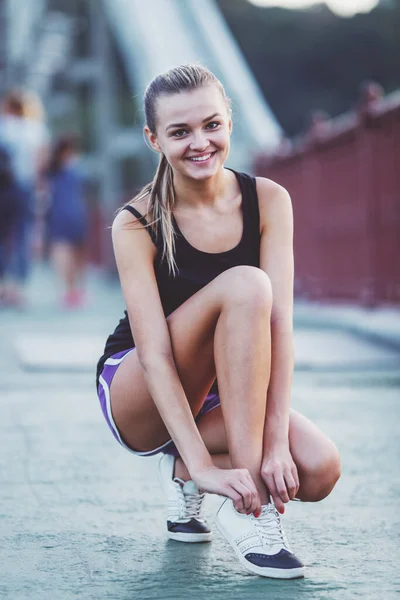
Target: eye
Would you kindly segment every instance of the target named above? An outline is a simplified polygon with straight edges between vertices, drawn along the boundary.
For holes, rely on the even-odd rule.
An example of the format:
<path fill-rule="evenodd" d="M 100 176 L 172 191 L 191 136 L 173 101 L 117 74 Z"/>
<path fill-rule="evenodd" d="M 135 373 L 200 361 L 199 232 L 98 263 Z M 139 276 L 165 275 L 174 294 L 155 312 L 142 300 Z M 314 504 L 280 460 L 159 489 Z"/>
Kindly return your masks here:
<path fill-rule="evenodd" d="M 185 134 L 187 134 L 187 130 L 183 129 L 179 129 L 181 130 L 177 130 L 172 133 L 172 137 L 174 137 L 179 138 L 184 137 Z"/>
<path fill-rule="evenodd" d="M 207 124 L 206 128 L 211 129 L 216 129 L 220 124 L 220 122 L 216 121 L 214 121 Z"/>

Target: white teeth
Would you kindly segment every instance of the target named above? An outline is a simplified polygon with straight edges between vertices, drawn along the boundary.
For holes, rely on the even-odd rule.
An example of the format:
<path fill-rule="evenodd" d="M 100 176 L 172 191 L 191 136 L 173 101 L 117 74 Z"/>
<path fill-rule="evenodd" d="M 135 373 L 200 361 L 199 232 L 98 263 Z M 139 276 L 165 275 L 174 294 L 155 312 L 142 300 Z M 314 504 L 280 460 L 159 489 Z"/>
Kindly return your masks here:
<path fill-rule="evenodd" d="M 198 162 L 199 161 L 203 161 L 208 160 L 211 156 L 211 152 L 210 154 L 200 157 L 191 157 L 190 160 Z"/>

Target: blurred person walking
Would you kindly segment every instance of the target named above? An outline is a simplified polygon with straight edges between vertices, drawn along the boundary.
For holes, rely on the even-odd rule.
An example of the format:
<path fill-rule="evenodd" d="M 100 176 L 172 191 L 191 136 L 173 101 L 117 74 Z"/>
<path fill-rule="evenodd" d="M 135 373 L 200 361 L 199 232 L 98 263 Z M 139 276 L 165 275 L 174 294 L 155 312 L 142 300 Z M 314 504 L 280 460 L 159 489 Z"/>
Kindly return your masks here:
<path fill-rule="evenodd" d="M 49 212 L 47 220 L 49 240 L 51 248 L 51 258 L 62 285 L 62 294 L 61 303 L 64 308 L 72 309 L 83 306 L 85 302 L 84 283 L 84 278 L 86 267 L 86 253 L 85 244 L 88 232 L 88 212 L 84 197 L 84 182 L 79 163 L 79 141 L 76 135 L 63 135 L 55 144 L 51 157 L 48 173 Z"/>
<path fill-rule="evenodd" d="M 224 166 L 229 154 L 232 125 L 230 102 L 220 81 L 208 70 L 197 65 L 184 65 L 155 77 L 145 92 L 146 135 L 151 146 L 161 157 L 153 180 L 118 212 L 112 227 L 113 246 L 127 309 L 114 332 L 108 337 L 103 354 L 98 363 L 96 378 L 98 395 L 105 420 L 116 440 L 127 450 L 143 457 L 162 453 L 158 466 L 168 505 L 167 536 L 179 542 L 209 542 L 213 535 L 203 515 L 204 494 L 209 493 L 224 496 L 215 524 L 231 546 L 241 564 L 254 575 L 286 579 L 304 576 L 304 566 L 291 550 L 282 528 L 281 516 L 289 500 L 320 501 L 331 492 L 340 475 L 340 458 L 334 443 L 308 419 L 290 407 L 293 366 L 293 222 L 291 200 L 286 190 L 271 180 L 235 171 Z"/>
<path fill-rule="evenodd" d="M 14 175 L 10 156 L 8 152 L 5 148 L 0 146 L 0 306 L 7 306 L 8 304 L 6 281 L 5 279 L 7 258 L 11 241 L 12 233 L 17 222 L 20 218 L 23 210 L 23 192 L 18 184 Z"/>
<path fill-rule="evenodd" d="M 30 141 L 35 145 L 35 167 L 36 171 L 35 210 L 35 219 L 33 237 L 33 255 L 39 259 L 43 257 L 45 238 L 45 219 L 48 206 L 48 197 L 46 187 L 46 170 L 48 166 L 50 158 L 50 135 L 45 122 L 45 113 L 43 105 L 38 95 L 31 91 L 24 91 L 24 115 Z"/>
<path fill-rule="evenodd" d="M 36 120 L 26 115 L 25 96 L 21 91 L 11 91 L 4 98 L 0 120 L 0 145 L 4 147 L 10 156 L 13 174 L 22 194 L 22 209 L 13 225 L 10 234 L 10 240 L 6 248 L 4 260 L 5 278 L 6 282 L 4 287 L 5 301 L 9 306 L 23 307 L 26 301 L 25 292 L 25 286 L 29 275 L 32 251 L 32 234 L 36 210 L 36 194 L 40 172 L 43 162 L 41 158 L 48 139 L 48 133 L 43 123 L 38 127 Z"/>

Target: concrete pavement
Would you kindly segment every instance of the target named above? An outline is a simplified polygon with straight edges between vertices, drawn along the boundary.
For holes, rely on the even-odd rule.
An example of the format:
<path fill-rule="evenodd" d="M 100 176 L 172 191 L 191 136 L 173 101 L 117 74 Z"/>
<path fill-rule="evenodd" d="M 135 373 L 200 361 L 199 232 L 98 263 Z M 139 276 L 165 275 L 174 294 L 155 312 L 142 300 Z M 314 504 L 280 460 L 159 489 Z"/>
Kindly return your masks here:
<path fill-rule="evenodd" d="M 55 290 L 47 269 L 36 269 L 30 288 L 31 307 L 21 314 L 9 310 L 0 312 L 0 387 L 2 452 L 0 456 L 0 526 L 2 557 L 0 564 L 0 597 L 9 600 L 129 599 L 265 599 L 349 600 L 355 598 L 397 598 L 400 591 L 397 565 L 399 556 L 399 530 L 398 507 L 400 492 L 398 472 L 399 354 L 343 332 L 302 328 L 296 333 L 297 368 L 294 380 L 292 405 L 319 425 L 337 444 L 342 455 L 343 475 L 332 496 L 317 505 L 291 503 L 283 524 L 296 551 L 309 569 L 305 581 L 282 582 L 256 578 L 243 572 L 216 530 L 212 544 L 190 547 L 165 540 L 164 500 L 156 478 L 157 458 L 139 459 L 120 448 L 105 425 L 95 394 L 93 354 L 122 315 L 123 305 L 118 286 L 108 285 L 93 273 L 90 279 L 91 306 L 81 312 L 67 313 L 55 307 Z M 209 496 L 206 510 L 211 524 L 219 499 Z M 71 337 L 87 344 L 74 354 L 70 344 Z"/>
<path fill-rule="evenodd" d="M 313 302 L 297 301 L 295 305 L 294 316 L 295 325 L 299 327 L 335 329 L 351 333 L 390 348 L 400 350 L 400 306 L 380 307 L 373 309 L 359 307 L 349 304 L 324 304 Z"/>

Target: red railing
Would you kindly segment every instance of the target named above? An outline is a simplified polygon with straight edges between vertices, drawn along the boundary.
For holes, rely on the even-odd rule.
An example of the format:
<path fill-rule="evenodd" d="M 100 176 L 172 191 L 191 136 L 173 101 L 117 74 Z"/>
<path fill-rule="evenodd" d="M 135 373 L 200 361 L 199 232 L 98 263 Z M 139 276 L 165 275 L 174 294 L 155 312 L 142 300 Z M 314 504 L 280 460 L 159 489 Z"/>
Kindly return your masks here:
<path fill-rule="evenodd" d="M 297 296 L 325 300 L 350 300 L 373 306 L 380 303 L 395 303 L 400 301 L 400 91 L 384 97 L 376 84 L 369 84 L 364 88 L 362 101 L 357 110 L 330 121 L 321 112 L 314 115 L 312 126 L 307 134 L 294 142 L 284 142 L 275 156 L 260 156 L 255 163 L 255 174 L 271 178 L 286 187 L 292 198 L 295 223 L 295 292 Z"/>

